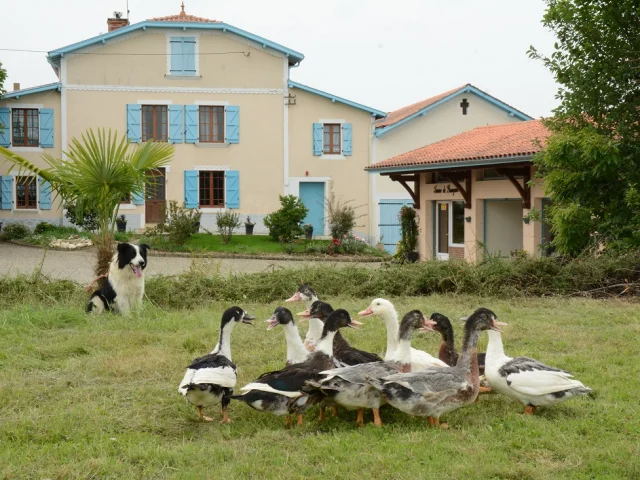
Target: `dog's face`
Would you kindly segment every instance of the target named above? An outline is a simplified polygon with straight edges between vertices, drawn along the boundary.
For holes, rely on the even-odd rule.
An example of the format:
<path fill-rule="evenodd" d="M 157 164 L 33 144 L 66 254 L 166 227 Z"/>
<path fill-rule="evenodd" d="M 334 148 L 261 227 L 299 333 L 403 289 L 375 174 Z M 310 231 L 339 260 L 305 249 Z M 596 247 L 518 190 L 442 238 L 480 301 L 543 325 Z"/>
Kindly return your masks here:
<path fill-rule="evenodd" d="M 141 278 L 142 276 L 142 271 L 146 268 L 147 260 L 147 250 L 149 246 L 145 244 L 136 245 L 129 243 L 119 243 L 117 248 L 118 262 L 118 268 L 121 269 L 130 268 L 136 277 Z"/>

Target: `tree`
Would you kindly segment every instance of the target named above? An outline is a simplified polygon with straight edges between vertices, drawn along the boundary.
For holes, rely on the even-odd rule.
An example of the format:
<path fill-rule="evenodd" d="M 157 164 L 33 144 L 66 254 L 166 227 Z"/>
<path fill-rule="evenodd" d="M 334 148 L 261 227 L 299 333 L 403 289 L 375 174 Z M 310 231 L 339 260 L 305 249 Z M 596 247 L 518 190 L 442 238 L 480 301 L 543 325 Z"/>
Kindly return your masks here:
<path fill-rule="evenodd" d="M 6 69 L 3 68 L 2 63 L 1 61 L 0 63 L 0 99 L 5 92 L 6 94 L 6 90 L 4 88 L 4 83 L 6 79 L 7 75 Z"/>
<path fill-rule="evenodd" d="M 529 57 L 542 61 L 560 85 L 557 96 L 561 103 L 554 111 L 554 117 L 544 121 L 552 133 L 543 151 L 535 159 L 540 176 L 544 177 L 547 192 L 555 202 L 549 213 L 556 247 L 560 252 L 575 255 L 591 243 L 612 246 L 624 244 L 640 245 L 640 211 L 636 202 L 640 185 L 640 125 L 639 119 L 640 97 L 640 8 L 637 0 L 546 0 L 547 7 L 542 23 L 554 32 L 558 40 L 550 57 L 530 47 Z"/>
<path fill-rule="evenodd" d="M 0 147 L 0 154 L 4 156 L 11 167 L 17 167 L 22 172 L 27 171 L 39 176 L 49 183 L 53 192 L 66 203 L 74 203 L 77 215 L 81 218 L 86 211 L 95 210 L 97 214 L 98 231 L 95 235 L 94 242 L 97 248 L 96 275 L 106 274 L 113 252 L 116 220 L 121 199 L 129 195 L 143 196 L 145 188 L 145 183 L 150 181 L 145 172 L 166 166 L 173 156 L 174 150 L 173 146 L 165 143 L 148 142 L 138 146 L 130 144 L 125 134 L 119 141 L 116 133 L 102 129 L 96 135 L 90 128 L 79 140 L 75 138 L 71 140 L 70 149 L 65 160 L 56 158 L 48 154 L 42 156 L 48 167 L 39 168 L 28 160 L 5 148 Z"/>
<path fill-rule="evenodd" d="M 304 233 L 301 224 L 308 212 L 307 208 L 298 197 L 291 195 L 284 196 L 280 195 L 279 197 L 281 205 L 280 209 L 265 216 L 264 221 L 265 226 L 269 229 L 269 234 L 274 240 L 286 243 L 293 241 L 298 236 Z"/>

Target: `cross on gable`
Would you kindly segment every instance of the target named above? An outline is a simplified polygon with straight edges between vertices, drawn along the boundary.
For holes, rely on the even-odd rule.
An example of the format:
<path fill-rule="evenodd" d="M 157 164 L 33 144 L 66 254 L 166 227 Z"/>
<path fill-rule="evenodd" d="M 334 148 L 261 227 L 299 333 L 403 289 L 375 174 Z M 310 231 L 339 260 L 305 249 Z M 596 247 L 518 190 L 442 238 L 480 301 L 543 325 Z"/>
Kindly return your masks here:
<path fill-rule="evenodd" d="M 470 105 L 465 97 L 460 104 L 460 106 L 462 109 L 462 113 L 463 115 L 467 115 L 467 109 Z"/>

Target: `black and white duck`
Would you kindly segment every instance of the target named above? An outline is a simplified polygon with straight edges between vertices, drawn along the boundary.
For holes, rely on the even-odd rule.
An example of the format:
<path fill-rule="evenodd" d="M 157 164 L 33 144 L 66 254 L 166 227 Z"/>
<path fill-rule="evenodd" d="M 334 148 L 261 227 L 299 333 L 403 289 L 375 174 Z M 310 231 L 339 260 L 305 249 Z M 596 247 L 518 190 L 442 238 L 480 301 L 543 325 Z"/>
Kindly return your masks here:
<path fill-rule="evenodd" d="M 317 319 L 310 319 L 308 329 L 303 344 L 306 349 L 313 352 L 315 349 L 316 344 L 322 335 L 323 327 L 323 323 Z M 285 300 L 285 302 L 305 302 L 305 309 L 309 309 L 313 303 L 319 299 L 316 293 L 312 288 L 303 283 L 289 299 Z"/>
<path fill-rule="evenodd" d="M 196 406 L 200 419 L 207 421 L 212 421 L 212 419 L 204 415 L 202 409 L 221 404 L 223 417 L 221 423 L 229 423 L 228 408 L 233 390 L 237 380 L 237 366 L 232 362 L 231 351 L 231 334 L 234 327 L 237 323 L 250 324 L 255 317 L 250 315 L 241 308 L 235 306 L 226 310 L 222 316 L 219 341 L 211 353 L 195 359 L 188 367 L 178 390 L 186 399 L 190 403 Z"/>
<path fill-rule="evenodd" d="M 380 379 L 371 378 L 371 383 L 382 392 L 390 405 L 410 415 L 428 417 L 430 424 L 438 426 L 440 416 L 475 401 L 479 391 L 479 373 L 477 361 L 477 344 L 480 333 L 485 330 L 495 329 L 499 330 L 496 315 L 490 310 L 482 308 L 475 311 L 465 322 L 463 349 L 456 365 L 448 368 L 430 368 L 418 372 L 394 374 Z"/>
<path fill-rule="evenodd" d="M 333 342 L 336 332 L 343 327 L 357 328 L 361 323 L 352 319 L 346 310 L 340 309 L 333 312 L 325 323 L 321 337 L 316 347 L 316 351 L 304 362 L 286 367 L 279 371 L 264 373 L 256 380 L 241 388 L 242 394 L 230 397 L 243 402 L 255 409 L 281 416 L 287 415 L 287 425 L 291 425 L 291 415 L 296 414 L 298 426 L 302 424 L 302 414 L 307 407 L 321 400 L 319 395 L 317 399 L 302 391 L 307 381 L 319 379 L 319 372 L 333 367 Z"/>
<path fill-rule="evenodd" d="M 387 346 L 384 360 L 389 361 L 393 360 L 398 349 L 398 315 L 394 306 L 390 301 L 380 298 L 375 298 L 367 308 L 358 314 L 362 317 L 366 317 L 374 315 L 379 317 L 384 321 L 387 332 Z M 411 347 L 411 371 L 419 371 L 427 368 L 436 367 L 444 367 L 448 366 L 446 363 L 424 351 Z"/>
<path fill-rule="evenodd" d="M 337 332 L 334 338 L 333 353 L 336 365 L 336 367 L 350 366 L 365 363 L 382 361 L 382 358 L 376 354 L 358 349 L 350 345 L 340 332 Z M 325 302 L 316 299 L 308 309 L 303 312 L 297 314 L 310 320 L 320 320 L 323 325 L 329 315 L 334 311 L 332 306 Z"/>
<path fill-rule="evenodd" d="M 500 331 L 488 331 L 489 337 L 486 358 L 485 375 L 494 390 L 522 403 L 525 407 L 525 414 L 533 414 L 538 406 L 548 407 L 563 402 L 571 398 L 589 394 L 593 390 L 576 379 L 567 371 L 549 366 L 529 357 L 520 357 L 512 358 L 505 355 Z M 506 325 L 506 323 L 497 322 L 498 325 Z"/>
<path fill-rule="evenodd" d="M 272 329 L 281 324 L 285 333 L 285 337 L 287 348 L 286 366 L 303 362 L 307 359 L 311 352 L 305 348 L 301 339 L 291 311 L 284 307 L 277 307 L 270 319 L 266 320 L 268 324 L 267 331 Z"/>
<path fill-rule="evenodd" d="M 411 338 L 415 330 L 424 331 L 433 331 L 434 322 L 428 319 L 418 310 L 413 310 L 405 315 L 400 325 L 398 336 L 398 351 L 393 360 L 367 363 L 320 372 L 324 377 L 317 381 L 310 381 L 306 383 L 312 388 L 316 388 L 339 405 L 351 410 L 358 409 L 357 424 L 364 427 L 364 409 L 372 409 L 374 418 L 374 425 L 382 426 L 379 410 L 384 401 L 381 391 L 373 387 L 370 383 L 370 378 L 381 378 L 397 373 L 411 371 Z"/>

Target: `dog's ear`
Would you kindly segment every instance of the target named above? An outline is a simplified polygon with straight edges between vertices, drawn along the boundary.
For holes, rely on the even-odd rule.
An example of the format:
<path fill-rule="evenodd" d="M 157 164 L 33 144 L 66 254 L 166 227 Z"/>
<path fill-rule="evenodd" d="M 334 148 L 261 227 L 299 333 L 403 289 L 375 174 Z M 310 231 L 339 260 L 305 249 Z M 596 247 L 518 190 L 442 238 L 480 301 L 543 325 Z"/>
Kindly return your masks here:
<path fill-rule="evenodd" d="M 117 250 L 118 254 L 122 254 L 128 248 L 129 244 L 125 242 L 119 242 L 117 246 Z"/>
<path fill-rule="evenodd" d="M 144 244 L 139 244 L 139 247 L 142 249 L 149 250 L 153 249 L 147 244 L 143 243 Z"/>

